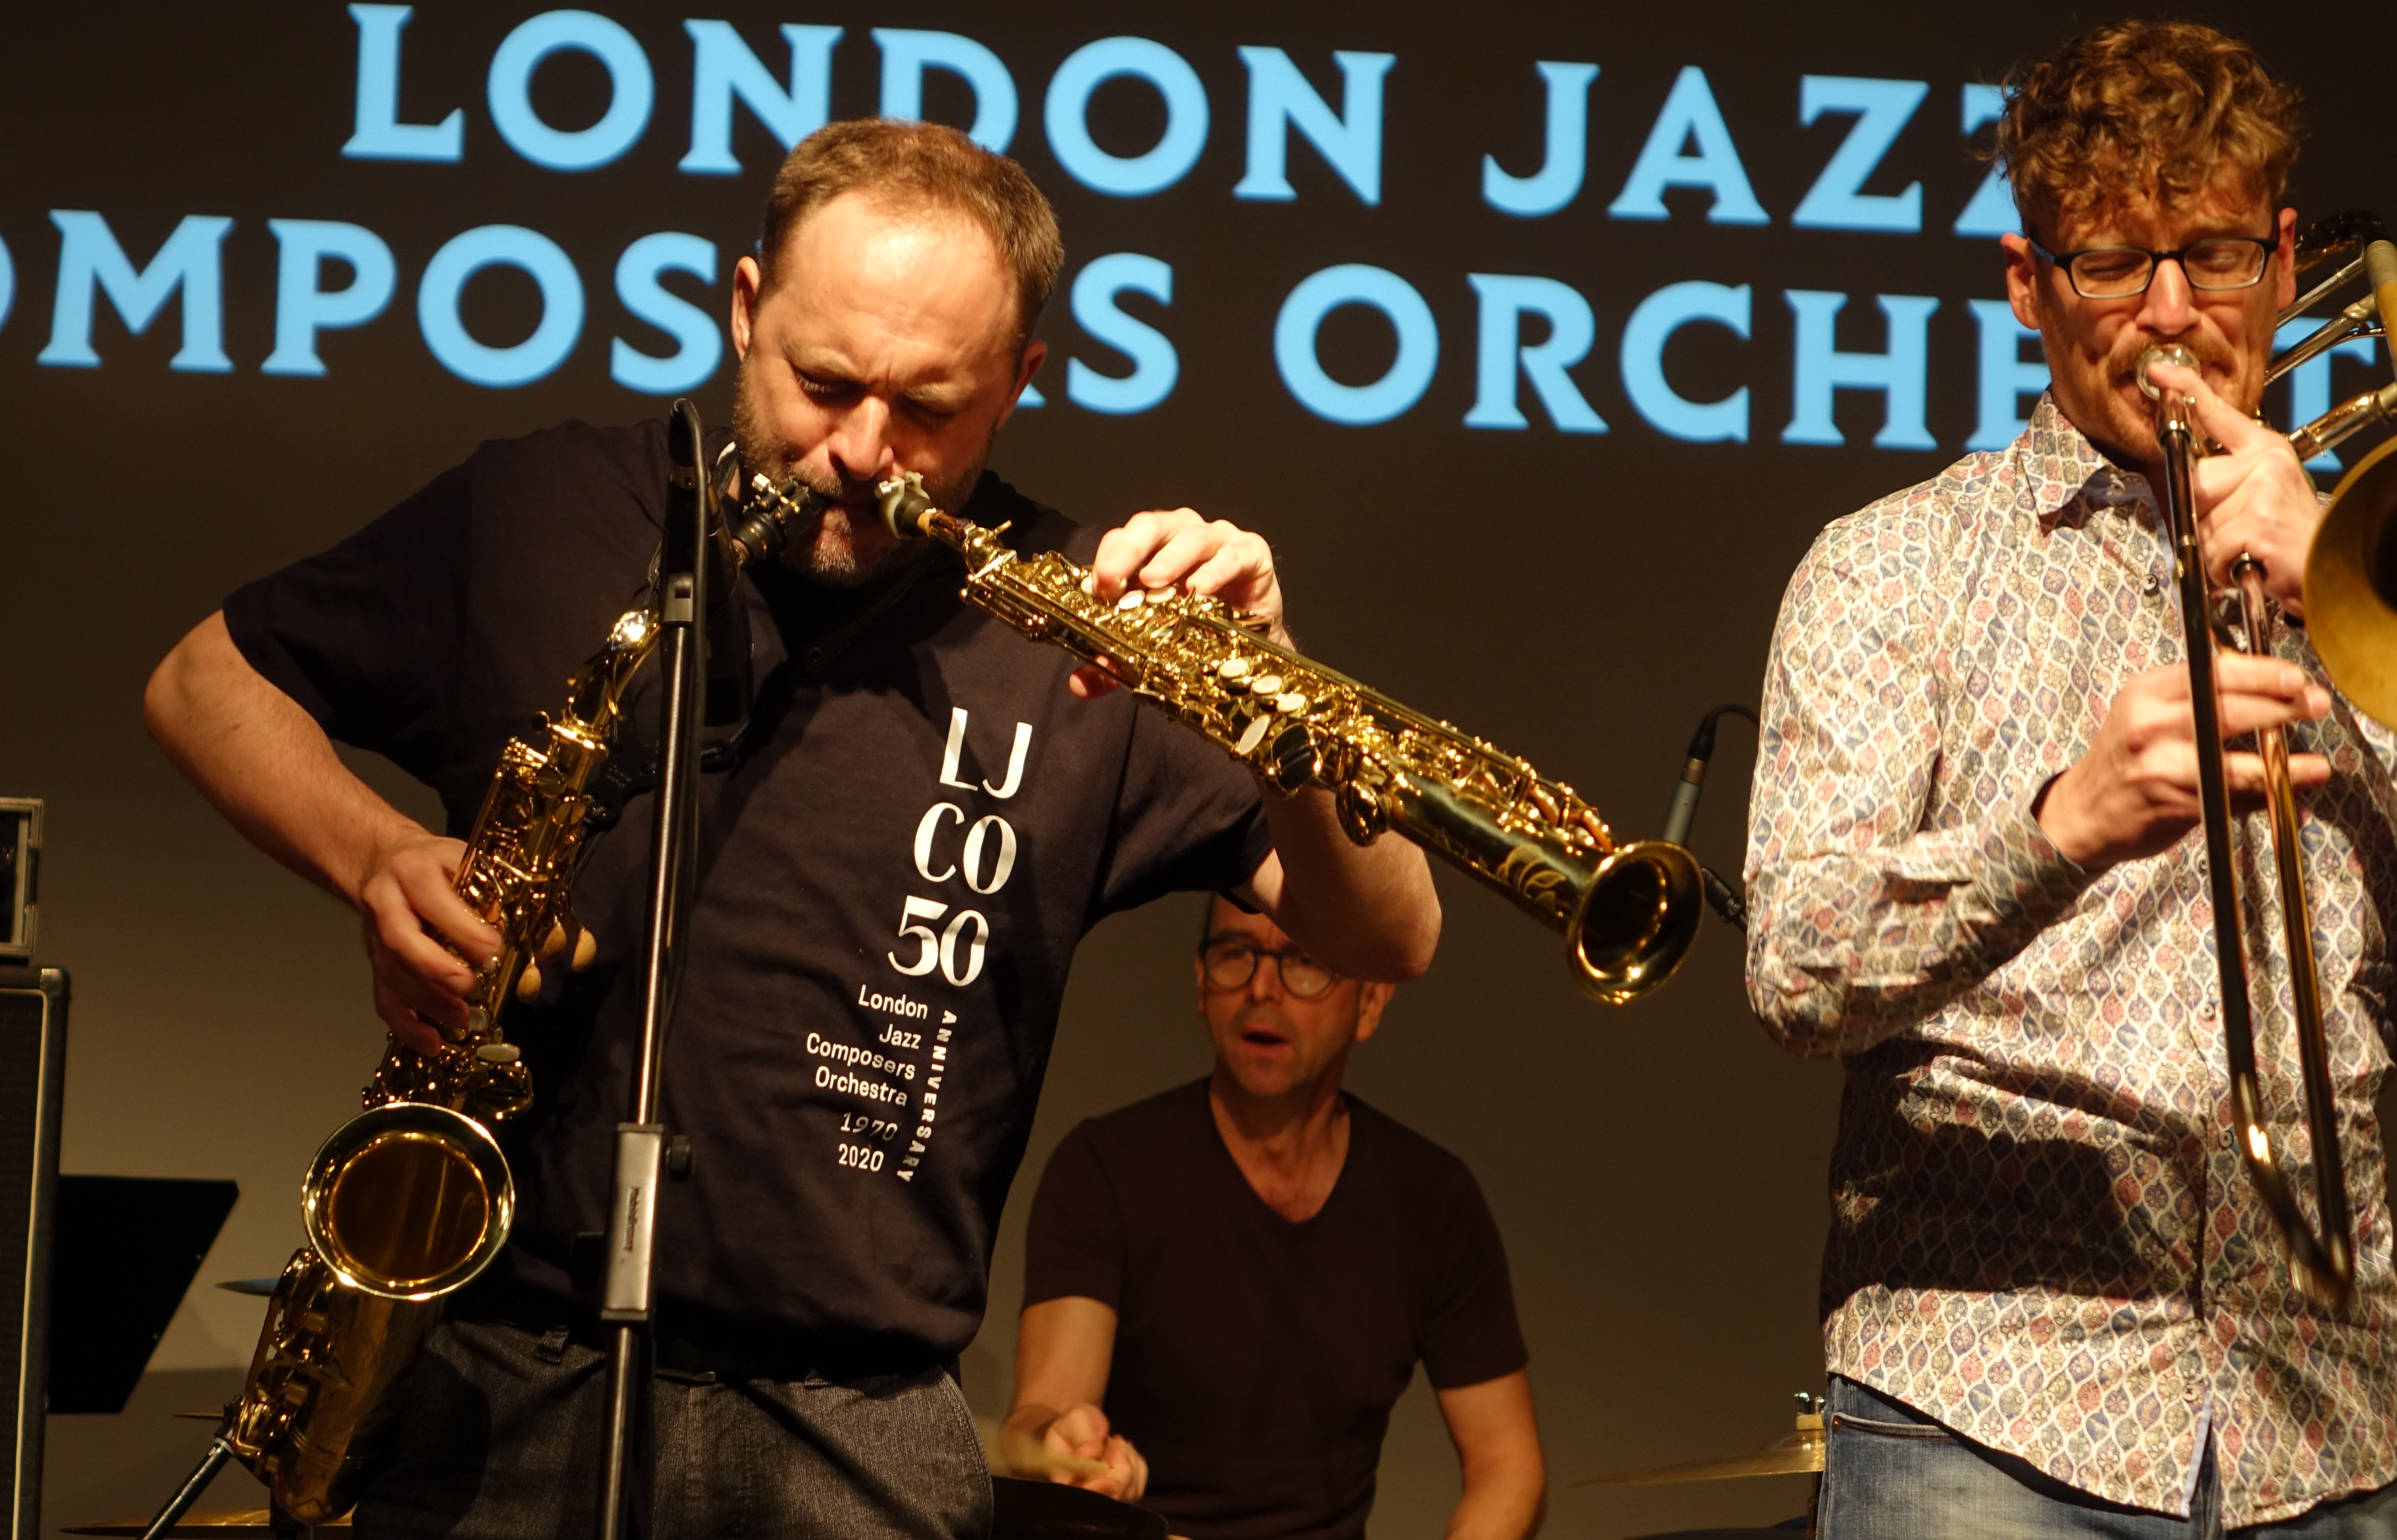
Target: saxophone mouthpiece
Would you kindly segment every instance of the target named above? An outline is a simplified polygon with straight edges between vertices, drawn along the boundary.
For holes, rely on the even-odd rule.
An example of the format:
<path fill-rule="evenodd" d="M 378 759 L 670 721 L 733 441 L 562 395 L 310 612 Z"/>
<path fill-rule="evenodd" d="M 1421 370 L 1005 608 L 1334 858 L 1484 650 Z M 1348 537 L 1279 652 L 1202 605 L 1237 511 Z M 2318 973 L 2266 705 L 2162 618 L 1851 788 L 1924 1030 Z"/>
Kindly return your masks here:
<path fill-rule="evenodd" d="M 793 525 L 805 525 L 821 516 L 824 500 L 794 475 L 778 486 L 760 472 L 751 476 L 749 495 L 741 505 L 738 520 L 728 533 L 743 565 L 778 556 L 788 543 Z"/>
<path fill-rule="evenodd" d="M 922 537 L 926 532 L 922 526 L 923 515 L 934 511 L 932 502 L 924 491 L 919 472 L 902 472 L 876 487 L 880 516 L 886 527 L 894 537 L 904 540 Z"/>

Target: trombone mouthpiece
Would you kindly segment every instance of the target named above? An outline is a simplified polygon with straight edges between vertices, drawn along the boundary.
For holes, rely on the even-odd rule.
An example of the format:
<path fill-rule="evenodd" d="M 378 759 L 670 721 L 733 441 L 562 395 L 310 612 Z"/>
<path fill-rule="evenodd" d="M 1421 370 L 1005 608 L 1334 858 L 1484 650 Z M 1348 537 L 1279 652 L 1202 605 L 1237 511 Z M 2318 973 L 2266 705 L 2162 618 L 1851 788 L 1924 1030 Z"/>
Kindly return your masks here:
<path fill-rule="evenodd" d="M 2167 344 L 2149 348 L 2141 355 L 2137 366 L 2137 380 L 2142 392 L 2150 399 L 2159 399 L 2163 391 L 2150 375 L 2150 368 L 2157 364 L 2172 365 L 2193 370 L 2198 367 L 2195 357 L 2189 348 L 2176 344 Z"/>

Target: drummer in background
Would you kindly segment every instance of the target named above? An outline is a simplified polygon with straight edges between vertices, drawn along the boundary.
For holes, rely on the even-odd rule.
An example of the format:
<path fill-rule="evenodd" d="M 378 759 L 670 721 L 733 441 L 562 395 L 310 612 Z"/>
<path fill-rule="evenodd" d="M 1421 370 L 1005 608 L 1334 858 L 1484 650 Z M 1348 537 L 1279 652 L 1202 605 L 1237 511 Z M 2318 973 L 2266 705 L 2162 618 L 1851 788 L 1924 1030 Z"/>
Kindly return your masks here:
<path fill-rule="evenodd" d="M 1189 1540 L 1355 1536 L 1364 1532 L 1389 1412 L 1422 1360 L 1462 1461 L 1464 1488 L 1448 1535 L 1518 1540 L 1535 1532 L 1544 1511 L 1545 1469 L 1502 1242 L 1475 1180 L 1461 1160 L 1340 1090 L 1350 1050 L 1374 1034 L 1393 986 L 1342 978 L 1306 957 L 1272 921 L 1213 898 L 1196 959 L 1197 1005 L 1215 1051 L 1210 1077 L 1077 1126 L 1051 1158 L 1032 1212 L 1008 1448 L 1105 1466 L 1051 1476 L 1159 1511 Z"/>

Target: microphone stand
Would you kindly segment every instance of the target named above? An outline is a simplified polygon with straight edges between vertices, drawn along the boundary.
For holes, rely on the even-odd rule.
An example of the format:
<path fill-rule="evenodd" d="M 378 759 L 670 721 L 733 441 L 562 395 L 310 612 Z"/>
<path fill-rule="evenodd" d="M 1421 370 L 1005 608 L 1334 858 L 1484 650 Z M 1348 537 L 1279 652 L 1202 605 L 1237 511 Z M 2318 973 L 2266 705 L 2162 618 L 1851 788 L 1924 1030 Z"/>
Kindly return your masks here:
<path fill-rule="evenodd" d="M 688 1170 L 688 1142 L 669 1139 L 658 1118 L 664 1043 L 688 953 L 680 929 L 695 887 L 696 793 L 705 670 L 709 567 L 717 516 L 712 475 L 703 462 L 701 418 L 689 399 L 677 399 L 668 422 L 670 489 L 657 578 L 661 627 L 662 732 L 657 768 L 640 1045 L 628 1121 L 617 1125 L 601 1320 L 611 1328 L 607 1423 L 600 1471 L 598 1540 L 646 1540 L 651 1530 L 654 1475 L 654 1237 L 661 1177 Z"/>

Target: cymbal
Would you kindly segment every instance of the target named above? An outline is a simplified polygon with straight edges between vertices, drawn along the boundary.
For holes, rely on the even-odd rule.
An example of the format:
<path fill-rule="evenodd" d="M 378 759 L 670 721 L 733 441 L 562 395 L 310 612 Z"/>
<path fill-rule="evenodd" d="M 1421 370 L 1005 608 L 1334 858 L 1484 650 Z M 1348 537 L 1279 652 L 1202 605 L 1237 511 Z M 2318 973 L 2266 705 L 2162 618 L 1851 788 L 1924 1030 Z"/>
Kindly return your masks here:
<path fill-rule="evenodd" d="M 248 1537 L 267 1537 L 273 1535 L 269 1512 L 262 1508 L 187 1513 L 167 1533 L 189 1540 L 244 1540 Z M 146 1533 L 150 1520 L 144 1518 L 107 1521 L 66 1528 L 62 1533 L 83 1535 L 139 1537 Z M 352 1520 L 346 1516 L 315 1527 L 317 1535 L 349 1534 Z"/>
<path fill-rule="evenodd" d="M 1649 1467 L 1603 1476 L 1572 1483 L 1574 1487 L 1658 1484 L 1775 1475 L 1819 1473 L 1825 1468 L 1825 1436 L 1819 1416 L 1801 1416 L 1799 1429 L 1760 1449 L 1745 1453 Z"/>

